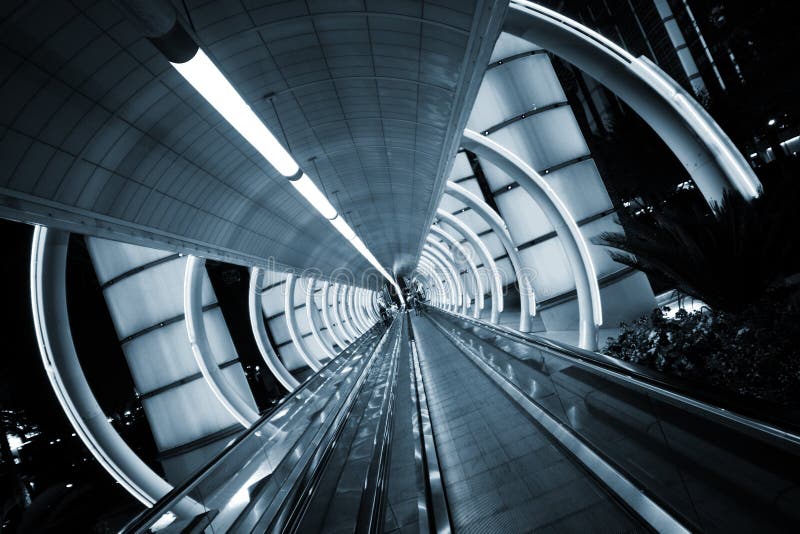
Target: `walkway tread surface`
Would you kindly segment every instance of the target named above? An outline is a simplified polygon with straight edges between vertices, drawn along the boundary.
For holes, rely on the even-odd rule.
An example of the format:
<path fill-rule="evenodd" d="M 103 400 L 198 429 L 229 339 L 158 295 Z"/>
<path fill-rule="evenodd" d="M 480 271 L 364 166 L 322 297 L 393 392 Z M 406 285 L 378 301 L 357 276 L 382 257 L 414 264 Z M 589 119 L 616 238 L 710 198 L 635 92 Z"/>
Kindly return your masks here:
<path fill-rule="evenodd" d="M 634 519 L 618 504 L 578 465 L 515 403 L 509 398 L 442 334 L 425 316 L 412 318 L 430 410 L 433 430 L 454 529 L 460 533 L 523 532 L 563 533 L 576 532 L 636 532 L 640 530 Z"/>

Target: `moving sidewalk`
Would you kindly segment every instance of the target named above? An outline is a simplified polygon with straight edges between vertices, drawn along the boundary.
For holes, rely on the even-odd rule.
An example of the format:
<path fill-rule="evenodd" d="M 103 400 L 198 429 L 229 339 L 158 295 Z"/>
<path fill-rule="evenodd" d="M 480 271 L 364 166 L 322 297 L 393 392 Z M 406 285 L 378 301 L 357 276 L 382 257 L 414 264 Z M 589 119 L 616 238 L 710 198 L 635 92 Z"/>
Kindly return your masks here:
<path fill-rule="evenodd" d="M 400 312 L 388 329 L 377 325 L 235 440 L 211 463 L 131 523 L 124 532 L 503 532 L 790 532 L 800 526 L 800 441 L 795 434 L 689 396 L 679 385 L 614 359 L 432 308 L 417 318 Z"/>
<path fill-rule="evenodd" d="M 517 530 L 603 532 L 645 529 L 666 532 L 796 532 L 800 526 L 800 438 L 787 423 L 768 423 L 746 416 L 746 405 L 732 412 L 730 401 L 697 391 L 657 373 L 595 353 L 432 308 L 413 323 L 423 357 L 423 374 L 430 389 L 443 400 L 432 405 L 432 422 L 443 464 L 442 474 L 457 531 Z M 510 461 L 520 455 L 535 456 L 528 465 L 511 464 L 512 478 L 503 467 L 503 453 Z M 458 512 L 463 493 L 472 501 L 485 503 L 483 511 Z M 463 436 L 470 431 L 481 453 L 472 451 Z M 486 463 L 481 485 L 453 481 L 472 480 L 483 467 Z M 518 412 L 525 411 L 534 425 L 521 425 Z M 523 506 L 514 504 L 527 491 L 534 498 Z M 581 480 L 564 459 L 579 467 L 584 474 Z M 632 523 L 628 528 L 619 511 L 625 512 Z M 519 513 L 525 513 L 531 522 L 523 525 Z M 510 484 L 521 477 L 526 487 Z M 501 389 L 507 402 L 496 400 Z M 497 387 L 493 390 L 484 384 L 488 379 Z M 482 517 L 477 519 L 461 516 L 468 513 Z M 518 410 L 507 407 L 511 400 Z"/>

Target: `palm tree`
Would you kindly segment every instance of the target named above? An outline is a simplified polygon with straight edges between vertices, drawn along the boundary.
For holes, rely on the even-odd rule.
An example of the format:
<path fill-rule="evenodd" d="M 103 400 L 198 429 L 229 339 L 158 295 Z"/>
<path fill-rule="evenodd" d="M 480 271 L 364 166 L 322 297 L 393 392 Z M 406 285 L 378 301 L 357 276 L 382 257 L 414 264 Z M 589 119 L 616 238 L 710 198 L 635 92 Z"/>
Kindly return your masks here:
<path fill-rule="evenodd" d="M 787 279 L 799 271 L 796 231 L 800 228 L 800 198 L 797 185 L 789 182 L 774 185 L 756 200 L 748 201 L 729 191 L 710 212 L 703 206 L 693 203 L 677 208 L 667 201 L 651 206 L 626 220 L 625 233 L 603 233 L 593 242 L 614 248 L 610 253 L 614 260 L 649 274 L 666 278 L 682 293 L 704 301 L 712 308 L 722 311 L 739 312 L 763 298 L 765 293 L 787 285 Z"/>

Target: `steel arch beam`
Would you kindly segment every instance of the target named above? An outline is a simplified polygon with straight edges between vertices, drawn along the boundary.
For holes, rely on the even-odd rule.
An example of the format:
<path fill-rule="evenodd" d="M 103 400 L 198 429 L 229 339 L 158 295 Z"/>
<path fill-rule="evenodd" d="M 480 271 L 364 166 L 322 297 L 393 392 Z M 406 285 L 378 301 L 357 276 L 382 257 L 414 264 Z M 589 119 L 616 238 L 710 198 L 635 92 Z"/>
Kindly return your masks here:
<path fill-rule="evenodd" d="M 356 287 L 352 287 L 350 292 L 350 296 L 349 300 L 351 308 L 351 315 L 353 316 L 354 324 L 359 328 L 359 334 L 363 334 L 368 328 L 360 312 L 358 297 L 358 292 L 360 288 Z"/>
<path fill-rule="evenodd" d="M 343 329 L 348 333 L 348 338 L 354 341 L 358 338 L 358 334 L 355 329 L 347 313 L 347 301 L 349 285 L 341 285 L 340 287 L 342 291 L 337 294 L 337 299 L 339 303 L 339 308 L 341 313 L 342 323 L 341 322 Z"/>
<path fill-rule="evenodd" d="M 747 162 L 732 142 L 707 112 L 676 82 L 644 56 L 637 58 L 596 32 L 561 14 L 525 0 L 511 0 L 503 30 L 551 51 L 576 66 L 604 85 L 637 112 L 653 129 L 679 159 L 710 205 L 721 200 L 725 189 L 734 189 L 747 199 L 758 197 L 762 186 Z"/>
<path fill-rule="evenodd" d="M 490 286 L 492 296 L 490 322 L 497 325 L 499 321 L 499 315 L 503 310 L 503 291 L 501 278 L 494 259 L 481 239 L 468 225 L 453 215 L 440 208 L 437 211 L 437 217 L 448 224 L 457 231 L 469 242 L 480 257 L 485 268 L 489 271 L 491 279 Z"/>
<path fill-rule="evenodd" d="M 477 267 L 472 259 L 466 252 L 462 245 L 452 236 L 443 230 L 438 225 L 431 226 L 432 233 L 446 241 L 460 253 L 465 259 L 469 268 L 473 275 L 475 287 L 476 299 L 473 311 L 473 318 L 480 318 L 481 311 L 484 307 L 484 288 Z"/>
<path fill-rule="evenodd" d="M 428 245 L 432 247 L 431 252 L 438 252 L 440 258 L 450 270 L 451 276 L 457 285 L 460 303 L 464 315 L 468 314 L 469 307 L 471 303 L 471 298 L 461 277 L 451 251 L 448 247 L 436 239 L 429 233 L 426 239 Z"/>
<path fill-rule="evenodd" d="M 184 280 L 184 308 L 186 331 L 193 355 L 202 375 L 209 387 L 222 405 L 244 428 L 248 428 L 260 418 L 258 412 L 245 401 L 220 370 L 208 338 L 203 315 L 203 287 L 202 278 L 205 273 L 205 259 L 190 255 L 187 259 Z"/>
<path fill-rule="evenodd" d="M 420 255 L 420 264 L 426 271 L 430 279 L 434 281 L 437 287 L 440 303 L 449 311 L 454 311 L 455 307 L 454 297 L 445 273 L 441 268 L 437 266 L 425 255 Z"/>
<path fill-rule="evenodd" d="M 102 467 L 126 490 L 141 503 L 149 507 L 172 490 L 172 486 L 156 473 L 132 450 L 111 425 L 92 392 L 78 359 L 69 324 L 66 289 L 66 273 L 69 232 L 35 226 L 32 243 L 30 270 L 30 286 L 33 321 L 42 362 L 54 393 L 77 435 Z M 180 501 L 176 513 L 183 517 L 192 517 L 205 511 L 204 507 L 187 497 Z"/>
<path fill-rule="evenodd" d="M 433 292 L 431 296 L 435 304 L 440 306 L 447 307 L 447 302 L 445 302 L 445 297 L 446 293 L 444 290 L 441 280 L 436 276 L 435 271 L 427 260 L 423 261 L 421 257 L 416 269 L 427 278 Z"/>
<path fill-rule="evenodd" d="M 504 246 L 515 273 L 519 285 L 520 299 L 520 313 L 519 330 L 523 332 L 530 332 L 530 317 L 536 313 L 535 298 L 532 286 L 528 280 L 519 257 L 519 253 L 510 236 L 502 218 L 483 201 L 463 187 L 448 180 L 445 191 L 447 194 L 463 202 L 477 213 L 487 222 Z"/>
<path fill-rule="evenodd" d="M 602 323 L 602 305 L 599 286 L 596 273 L 588 245 L 575 220 L 557 194 L 543 178 L 520 158 L 494 141 L 471 130 L 465 130 L 461 145 L 495 165 L 516 181 L 542 210 L 552 225 L 561 243 L 571 267 L 575 281 L 579 312 L 579 347 L 589 350 L 596 350 L 599 327 Z"/>
<path fill-rule="evenodd" d="M 341 352 L 347 346 L 338 335 L 334 329 L 330 317 L 329 296 L 330 290 L 330 282 L 326 280 L 323 282 L 322 293 L 323 297 L 322 304 L 322 314 L 327 333 L 333 342 L 338 346 Z"/>
<path fill-rule="evenodd" d="M 446 260 L 439 251 L 432 247 L 428 240 L 422 249 L 422 255 L 427 257 L 442 269 L 450 284 L 451 295 L 454 305 L 454 311 L 458 312 L 459 308 L 463 307 L 463 291 L 460 284 L 460 279 L 454 269 Z"/>
<path fill-rule="evenodd" d="M 333 310 L 334 320 L 339 330 L 341 337 L 345 344 L 342 348 L 343 349 L 355 339 L 351 337 L 352 335 L 348 329 L 345 326 L 340 313 L 340 286 L 336 283 L 332 283 L 333 301 L 332 308 Z"/>
<path fill-rule="evenodd" d="M 309 351 L 299 331 L 298 325 L 294 308 L 294 296 L 297 278 L 293 273 L 289 273 L 286 277 L 284 307 L 284 316 L 290 336 L 302 359 L 314 372 L 318 372 L 322 367 L 322 365 L 313 353 Z"/>
<path fill-rule="evenodd" d="M 254 266 L 251 270 L 248 301 L 249 307 L 249 316 L 252 330 L 262 358 L 276 379 L 291 393 L 300 383 L 287 369 L 273 348 L 266 331 L 266 326 L 262 306 L 262 284 L 265 270 Z"/>
<path fill-rule="evenodd" d="M 329 345 L 328 340 L 322 336 L 319 313 L 314 296 L 316 288 L 316 279 L 309 277 L 306 293 L 306 307 L 307 317 L 311 330 L 312 334 L 317 342 L 330 360 L 335 357 L 335 352 L 331 344 Z"/>
<path fill-rule="evenodd" d="M 433 270 L 441 273 L 446 283 L 445 287 L 449 295 L 448 300 L 450 311 L 457 312 L 458 310 L 458 294 L 456 286 L 452 279 L 449 271 L 438 259 L 433 256 L 427 248 L 423 248 L 421 255 L 421 259 L 426 259 L 431 262 Z"/>

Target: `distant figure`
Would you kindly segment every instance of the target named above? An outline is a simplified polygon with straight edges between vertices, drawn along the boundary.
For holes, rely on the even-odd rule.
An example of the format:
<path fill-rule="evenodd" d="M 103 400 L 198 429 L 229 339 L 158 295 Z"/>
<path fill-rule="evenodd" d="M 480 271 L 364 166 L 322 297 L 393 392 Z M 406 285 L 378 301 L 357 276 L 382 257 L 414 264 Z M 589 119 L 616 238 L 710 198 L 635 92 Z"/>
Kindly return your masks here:
<path fill-rule="evenodd" d="M 388 326 L 390 323 L 390 317 L 387 311 L 385 306 L 381 303 L 379 306 L 379 312 L 381 317 L 383 321 L 384 326 Z"/>

